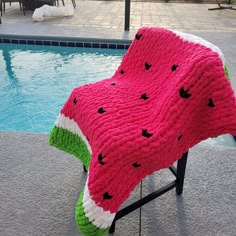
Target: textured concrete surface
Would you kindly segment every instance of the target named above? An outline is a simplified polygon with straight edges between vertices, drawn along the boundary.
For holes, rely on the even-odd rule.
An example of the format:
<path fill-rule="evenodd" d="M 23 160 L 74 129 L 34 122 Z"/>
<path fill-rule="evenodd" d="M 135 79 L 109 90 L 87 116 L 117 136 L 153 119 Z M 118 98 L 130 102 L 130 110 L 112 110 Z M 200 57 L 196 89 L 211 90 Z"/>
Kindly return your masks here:
<path fill-rule="evenodd" d="M 74 210 L 79 193 L 83 188 L 86 178 L 79 160 L 47 145 L 48 135 L 31 134 L 27 133 L 0 132 L 0 236 L 76 236 L 80 235 L 77 230 L 74 221 Z M 235 221 L 236 217 L 236 176 L 235 172 L 236 166 L 235 158 L 236 154 L 236 148 L 229 148 L 217 146 L 201 145 L 191 148 L 187 165 L 184 191 L 182 196 L 176 196 L 174 189 L 161 197 L 149 203 L 141 208 L 141 215 L 138 209 L 117 222 L 115 236 L 133 236 L 140 235 L 144 236 L 169 235 L 187 236 L 191 235 L 196 236 L 209 235 L 230 236 L 235 235 L 236 229 Z M 154 190 L 174 178 L 168 170 L 163 170 L 143 180 L 142 186 L 138 186 L 124 205 L 129 204 Z"/>
<path fill-rule="evenodd" d="M 48 136 L 44 135 L 0 132 L 0 229 L 0 236 L 7 236 L 75 236 L 80 235 L 76 228 L 74 220 L 74 211 L 79 194 L 83 188 L 86 180 L 86 173 L 84 173 L 83 168 L 79 160 L 73 157 L 48 146 Z M 124 219 L 120 220 L 115 235 L 122 235 L 128 228 L 133 235 L 138 235 L 139 227 L 139 216 L 138 212 L 133 212 L 130 216 L 130 220 Z M 140 195 L 140 190 L 138 186 L 124 205 L 128 204 L 139 199 Z"/>

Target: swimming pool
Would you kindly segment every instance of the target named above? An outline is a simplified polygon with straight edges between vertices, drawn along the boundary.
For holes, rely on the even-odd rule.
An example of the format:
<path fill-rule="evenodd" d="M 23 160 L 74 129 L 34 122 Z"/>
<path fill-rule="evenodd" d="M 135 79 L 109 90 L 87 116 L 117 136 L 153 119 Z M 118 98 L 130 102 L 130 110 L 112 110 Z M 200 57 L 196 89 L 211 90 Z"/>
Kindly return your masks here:
<path fill-rule="evenodd" d="M 75 47 L 68 47 L 10 44 L 0 44 L 0 130 L 23 132 L 49 133 L 62 106 L 73 88 L 83 84 L 95 82 L 112 76 L 119 64 L 126 50 L 104 49 L 85 48 Z"/>

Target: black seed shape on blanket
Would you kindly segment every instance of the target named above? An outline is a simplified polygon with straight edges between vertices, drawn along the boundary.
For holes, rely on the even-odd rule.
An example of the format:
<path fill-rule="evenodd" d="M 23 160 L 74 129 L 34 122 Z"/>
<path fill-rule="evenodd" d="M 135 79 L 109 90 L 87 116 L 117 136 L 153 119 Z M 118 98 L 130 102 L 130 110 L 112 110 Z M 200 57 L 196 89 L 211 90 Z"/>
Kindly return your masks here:
<path fill-rule="evenodd" d="M 103 194 L 103 199 L 108 199 L 108 200 L 112 198 L 114 196 L 111 195 L 107 192 Z"/>
<path fill-rule="evenodd" d="M 141 166 L 142 165 L 136 162 L 132 164 L 133 166 L 133 167 L 137 168 Z"/>
<path fill-rule="evenodd" d="M 87 135 L 86 138 L 89 142 L 90 141 Z"/>
<path fill-rule="evenodd" d="M 150 99 L 149 98 L 146 94 L 145 92 L 144 94 L 142 94 L 140 98 L 144 100 Z"/>
<path fill-rule="evenodd" d="M 106 164 L 105 163 L 104 161 L 103 163 L 103 159 L 106 158 L 101 155 L 103 154 L 99 154 L 98 157 L 98 162 L 102 165 Z"/>
<path fill-rule="evenodd" d="M 142 36 L 142 34 L 136 34 L 135 37 L 137 40 L 141 40 L 140 39 Z"/>
<path fill-rule="evenodd" d="M 102 114 L 102 113 L 106 112 L 105 111 L 102 107 L 98 109 L 98 113 Z"/>
<path fill-rule="evenodd" d="M 145 69 L 148 70 L 149 70 L 152 65 L 147 63 L 146 61 L 145 64 Z"/>
<path fill-rule="evenodd" d="M 112 83 L 111 86 L 115 86 L 116 84 L 117 83 Z"/>
<path fill-rule="evenodd" d="M 178 141 L 180 141 L 183 135 L 181 135 L 178 137 Z"/>
<path fill-rule="evenodd" d="M 75 98 L 74 97 L 73 103 L 76 104 L 77 103 L 77 99 Z"/>
<path fill-rule="evenodd" d="M 172 67 L 172 71 L 175 71 L 177 69 L 178 65 L 174 64 Z"/>
<path fill-rule="evenodd" d="M 184 88 L 182 87 L 179 92 L 181 97 L 183 98 L 187 98 L 186 99 L 190 97 L 192 94 L 188 93 L 188 90 L 184 90 Z"/>
<path fill-rule="evenodd" d="M 119 72 L 122 74 L 124 74 L 124 70 L 123 69 Z"/>
<path fill-rule="evenodd" d="M 209 107 L 215 107 L 215 106 L 212 99 L 210 97 L 208 104 Z"/>
<path fill-rule="evenodd" d="M 143 130 L 142 132 L 142 136 L 147 137 L 145 138 L 150 138 L 153 134 L 147 132 L 147 130 Z"/>

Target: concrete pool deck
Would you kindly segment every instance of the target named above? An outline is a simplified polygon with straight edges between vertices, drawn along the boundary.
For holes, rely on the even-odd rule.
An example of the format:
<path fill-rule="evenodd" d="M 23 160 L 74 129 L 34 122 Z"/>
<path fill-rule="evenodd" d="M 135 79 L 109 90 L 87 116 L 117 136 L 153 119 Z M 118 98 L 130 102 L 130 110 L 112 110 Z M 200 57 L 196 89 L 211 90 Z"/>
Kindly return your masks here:
<path fill-rule="evenodd" d="M 78 196 L 84 185 L 86 177 L 79 160 L 48 146 L 48 135 L 7 132 L 0 132 L 0 236 L 79 236 L 74 221 L 74 209 Z M 39 23 L 32 23 L 32 11 L 27 11 L 25 16 L 20 12 L 18 3 L 7 4 L 6 12 L 2 18 L 2 25 L 0 25 L 0 37 L 5 37 L 9 35 L 35 37 L 43 36 L 77 38 L 95 38 L 125 40 L 132 40 L 137 29 L 143 26 L 159 26 L 194 34 L 204 38 L 219 46 L 223 52 L 231 72 L 233 88 L 236 92 L 236 11 L 227 10 L 213 11 L 208 11 L 208 7 L 215 7 L 215 4 L 204 4 L 135 2 L 131 2 L 131 25 L 129 32 L 124 32 L 124 2 L 100 1 L 77 1 L 77 8 L 73 17 L 51 18 Z M 236 179 L 235 164 L 236 148 L 212 145 L 198 144 L 190 152 L 187 167 L 183 196 L 176 196 L 175 191 L 171 191 L 154 201 L 137 210 L 118 221 L 115 236 L 200 236 L 204 235 L 213 236 L 230 236 L 236 233 L 236 190 L 235 185 Z M 137 187 L 125 204 L 126 205 L 155 190 L 168 181 L 172 181 L 172 176 L 168 170 L 163 170 L 145 179 L 142 184 Z M 66 0 L 66 5 L 72 5 L 71 1 Z"/>
<path fill-rule="evenodd" d="M 48 135 L 10 132 L 0 132 L 0 210 L 0 236 L 77 236 L 82 235 L 77 232 L 74 220 L 74 211 L 77 199 L 85 184 L 86 176 L 79 160 L 48 145 Z M 198 144 L 190 151 L 187 164 L 185 182 L 183 194 L 179 196 L 172 190 L 141 208 L 141 213 L 138 209 L 117 222 L 115 236 L 201 236 L 205 235 L 212 236 L 232 236 L 236 231 L 235 221 L 236 217 L 235 181 L 236 177 L 235 171 L 236 167 L 235 157 L 236 153 L 236 148 Z M 124 205 L 130 204 L 173 180 L 173 176 L 169 170 L 162 170 L 142 180 L 142 184 L 138 185 Z"/>

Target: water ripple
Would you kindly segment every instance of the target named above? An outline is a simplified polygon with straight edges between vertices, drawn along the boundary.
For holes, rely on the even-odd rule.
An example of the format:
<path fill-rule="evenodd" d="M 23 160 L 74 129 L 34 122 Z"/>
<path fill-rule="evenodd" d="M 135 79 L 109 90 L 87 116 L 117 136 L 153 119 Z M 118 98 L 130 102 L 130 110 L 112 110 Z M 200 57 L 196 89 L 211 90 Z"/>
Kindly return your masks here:
<path fill-rule="evenodd" d="M 23 45 L 15 45 L 1 44 L 0 49 L 0 130 L 6 130 L 27 132 L 46 133 L 50 131 L 61 108 L 67 98 L 74 87 L 88 83 L 92 83 L 112 76 L 121 61 L 126 50 L 91 49 L 56 47 L 35 46 Z"/>

